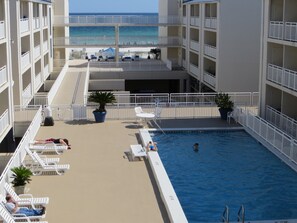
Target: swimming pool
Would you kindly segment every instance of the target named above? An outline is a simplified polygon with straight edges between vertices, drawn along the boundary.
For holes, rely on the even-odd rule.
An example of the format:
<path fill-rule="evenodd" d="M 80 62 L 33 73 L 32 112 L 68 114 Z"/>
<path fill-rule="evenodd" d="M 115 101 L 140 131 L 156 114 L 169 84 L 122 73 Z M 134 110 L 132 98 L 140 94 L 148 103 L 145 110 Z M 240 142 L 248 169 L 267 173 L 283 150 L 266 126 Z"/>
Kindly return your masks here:
<path fill-rule="evenodd" d="M 297 219 L 297 173 L 290 168 L 244 131 L 198 131 L 180 133 L 182 132 L 164 134 L 152 133 L 152 139 L 158 143 L 159 153 L 168 175 L 171 181 L 189 222 L 217 222 L 221 220 L 222 214 L 226 204 L 229 208 L 231 221 L 237 221 L 237 213 L 241 205 L 245 205 L 245 220 L 262 220 L 293 219 Z M 192 147 L 195 142 L 199 142 L 199 152 L 194 152 Z"/>

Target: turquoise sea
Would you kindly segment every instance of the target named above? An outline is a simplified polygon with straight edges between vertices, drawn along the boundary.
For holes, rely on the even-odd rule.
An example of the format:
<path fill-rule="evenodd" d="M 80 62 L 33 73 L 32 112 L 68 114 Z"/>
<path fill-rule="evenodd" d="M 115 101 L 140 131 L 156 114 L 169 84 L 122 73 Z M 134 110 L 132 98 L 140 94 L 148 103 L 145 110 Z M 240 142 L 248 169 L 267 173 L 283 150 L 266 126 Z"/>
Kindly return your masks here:
<path fill-rule="evenodd" d="M 133 43 L 133 38 L 136 37 L 139 39 L 139 37 L 145 37 L 145 40 L 153 42 L 157 39 L 158 35 L 158 27 L 154 26 L 155 27 L 146 26 L 142 27 L 136 26 L 131 26 L 127 27 L 120 27 L 120 38 L 129 38 Z M 98 27 L 91 27 L 88 26 L 84 27 L 70 27 L 70 37 L 105 37 L 108 39 L 109 37 L 113 39 L 115 35 L 114 27 L 104 27 L 106 26 Z M 154 17 L 158 16 L 158 13 L 70 13 L 70 16 L 122 16 L 120 15 L 127 16 L 139 16 Z"/>

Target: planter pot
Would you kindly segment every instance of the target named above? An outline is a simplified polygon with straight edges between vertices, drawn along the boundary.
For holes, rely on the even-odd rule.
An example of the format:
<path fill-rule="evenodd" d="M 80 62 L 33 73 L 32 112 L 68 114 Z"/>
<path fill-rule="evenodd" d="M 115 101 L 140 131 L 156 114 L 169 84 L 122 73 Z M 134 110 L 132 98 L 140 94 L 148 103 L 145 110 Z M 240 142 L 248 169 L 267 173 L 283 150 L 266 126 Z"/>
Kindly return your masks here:
<path fill-rule="evenodd" d="M 108 112 L 103 112 L 93 111 L 94 117 L 95 117 L 95 121 L 98 123 L 101 123 L 105 121 L 106 113 Z"/>
<path fill-rule="evenodd" d="M 18 194 L 24 194 L 25 188 L 25 186 L 18 186 L 14 187 L 14 189 L 16 193 L 16 194 L 20 195 Z"/>
<path fill-rule="evenodd" d="M 220 116 L 221 114 L 221 119 L 226 120 L 227 120 L 227 116 L 228 112 L 231 112 L 233 110 L 231 109 L 219 108 Z"/>

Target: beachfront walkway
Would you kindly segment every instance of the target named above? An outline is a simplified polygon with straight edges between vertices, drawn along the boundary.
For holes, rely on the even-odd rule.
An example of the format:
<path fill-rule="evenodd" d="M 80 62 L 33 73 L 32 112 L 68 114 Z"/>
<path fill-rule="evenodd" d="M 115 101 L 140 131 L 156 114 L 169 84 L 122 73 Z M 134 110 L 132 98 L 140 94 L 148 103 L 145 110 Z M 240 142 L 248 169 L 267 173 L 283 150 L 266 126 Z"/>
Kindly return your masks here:
<path fill-rule="evenodd" d="M 71 166 L 69 171 L 63 176 L 34 176 L 32 182 L 29 186 L 30 192 L 37 196 L 50 196 L 50 202 L 48 206 L 46 220 L 53 223 L 75 223 L 88 222 L 97 223 L 101 222 L 108 223 L 134 223 L 149 223 L 168 222 L 162 203 L 159 200 L 158 193 L 154 191 L 154 183 L 151 182 L 146 164 L 146 162 L 142 161 L 129 162 L 128 158 L 123 158 L 124 152 L 129 149 L 129 145 L 137 143 L 136 133 L 138 133 L 135 123 L 128 121 L 106 121 L 108 122 L 98 124 L 91 122 L 83 124 L 56 122 L 54 127 L 42 127 L 38 133 L 37 138 L 55 137 L 64 137 L 69 139 L 72 146 L 72 149 L 59 156 L 61 159 L 60 163 L 69 163 Z"/>

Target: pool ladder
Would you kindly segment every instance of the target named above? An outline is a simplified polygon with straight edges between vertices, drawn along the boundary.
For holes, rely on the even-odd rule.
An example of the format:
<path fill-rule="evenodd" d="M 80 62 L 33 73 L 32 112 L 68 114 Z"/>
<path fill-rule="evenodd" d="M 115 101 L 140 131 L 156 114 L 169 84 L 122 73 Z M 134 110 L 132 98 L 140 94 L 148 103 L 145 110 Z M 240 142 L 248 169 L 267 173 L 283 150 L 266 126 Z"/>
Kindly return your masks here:
<path fill-rule="evenodd" d="M 244 223 L 245 219 L 245 210 L 243 205 L 241 205 L 238 212 L 237 217 L 237 222 L 239 222 Z M 222 215 L 222 222 L 225 223 L 229 223 L 229 207 L 226 205 Z"/>

